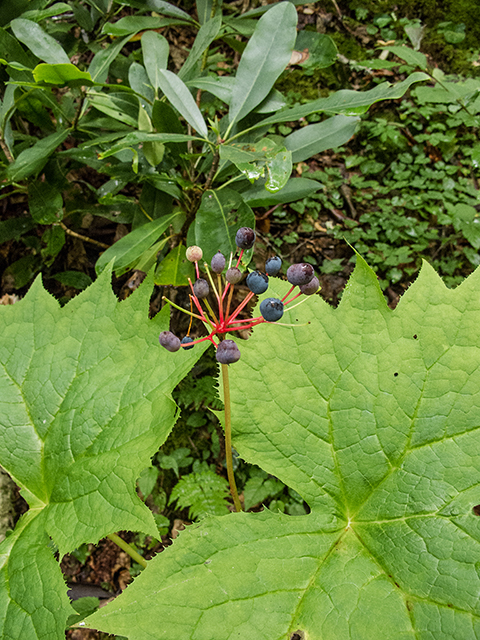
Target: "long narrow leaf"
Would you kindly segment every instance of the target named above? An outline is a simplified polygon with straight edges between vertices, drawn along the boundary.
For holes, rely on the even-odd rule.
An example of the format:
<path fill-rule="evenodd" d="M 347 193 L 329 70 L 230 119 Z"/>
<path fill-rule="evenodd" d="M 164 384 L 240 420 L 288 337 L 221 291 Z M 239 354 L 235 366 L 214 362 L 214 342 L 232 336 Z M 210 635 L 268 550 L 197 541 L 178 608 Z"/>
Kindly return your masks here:
<path fill-rule="evenodd" d="M 127 36 L 95 54 L 89 67 L 88 70 L 93 80 L 100 83 L 106 81 L 110 65 L 120 52 L 124 45 L 129 41 L 131 36 L 127 34 Z"/>
<path fill-rule="evenodd" d="M 163 15 L 182 19 L 191 22 L 193 21 L 190 15 L 184 11 L 173 5 L 163 0 L 147 0 L 147 5 L 150 9 L 159 13 Z"/>
<path fill-rule="evenodd" d="M 115 259 L 114 266 L 115 271 L 119 270 L 131 264 L 143 254 L 153 243 L 157 241 L 160 235 L 165 232 L 174 219 L 179 214 L 175 213 L 174 214 L 163 216 L 136 229 L 107 249 L 98 260 L 95 266 L 97 274 L 102 272 L 112 259 Z"/>
<path fill-rule="evenodd" d="M 204 137 L 208 138 L 208 132 L 207 127 L 202 115 L 193 98 L 188 88 L 178 76 L 167 70 L 159 70 L 158 74 L 160 87 L 163 92 L 170 102 L 193 128 Z"/>
<path fill-rule="evenodd" d="M 152 31 L 148 31 L 142 35 L 141 41 L 144 65 L 148 76 L 153 87 L 157 92 L 160 86 L 159 75 L 159 70 L 167 68 L 169 52 L 169 45 L 166 39 L 161 35 Z"/>
<path fill-rule="evenodd" d="M 49 157 L 53 152 L 68 136 L 68 131 L 62 130 L 40 140 L 31 147 L 22 151 L 17 158 L 7 169 L 6 174 L 8 179 L 14 181 L 22 180 L 40 171 L 46 163 Z"/>
<path fill-rule="evenodd" d="M 335 148 L 344 144 L 354 135 L 359 119 L 356 117 L 350 117 L 339 115 L 328 119 L 320 123 L 306 126 L 294 132 L 285 139 L 285 145 L 292 153 L 292 162 L 300 162 L 310 157 L 327 149 Z"/>
<path fill-rule="evenodd" d="M 260 19 L 253 35 L 243 53 L 237 72 L 230 105 L 229 118 L 231 124 L 247 115 L 267 96 L 274 83 L 289 62 L 296 38 L 297 13 L 293 5 L 286 1 L 275 6 Z"/>
<path fill-rule="evenodd" d="M 220 30 L 222 23 L 222 19 L 220 15 L 207 22 L 200 28 L 186 61 L 179 72 L 178 77 L 185 81 L 191 73 L 203 53 L 216 38 Z"/>
<path fill-rule="evenodd" d="M 351 90 L 341 90 L 326 98 L 320 98 L 307 104 L 285 110 L 261 121 L 252 127 L 252 129 L 283 122 L 294 121 L 314 113 L 327 112 L 355 116 L 366 112 L 371 105 L 382 100 L 391 100 L 401 98 L 413 83 L 429 80 L 429 76 L 422 72 L 415 72 L 403 81 L 394 85 L 385 82 L 370 90 L 362 92 Z"/>
<path fill-rule="evenodd" d="M 182 134 L 168 133 L 152 133 L 145 131 L 136 131 L 125 136 L 122 140 L 111 147 L 100 155 L 100 159 L 103 159 L 117 153 L 122 150 L 144 142 L 178 143 L 198 139 L 192 136 Z"/>
<path fill-rule="evenodd" d="M 17 18 L 11 22 L 11 27 L 16 37 L 33 53 L 42 60 L 50 64 L 63 63 L 69 64 L 70 60 L 61 46 L 53 37 L 48 34 L 35 22 L 21 18 Z"/>

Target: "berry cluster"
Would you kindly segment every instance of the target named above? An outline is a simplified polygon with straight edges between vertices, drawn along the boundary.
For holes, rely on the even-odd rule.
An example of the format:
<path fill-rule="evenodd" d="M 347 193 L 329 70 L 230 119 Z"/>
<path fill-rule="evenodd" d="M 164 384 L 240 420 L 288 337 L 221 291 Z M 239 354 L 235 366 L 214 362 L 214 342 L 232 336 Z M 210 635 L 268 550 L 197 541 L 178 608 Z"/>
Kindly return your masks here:
<path fill-rule="evenodd" d="M 319 288 L 319 281 L 314 275 L 313 267 L 306 263 L 292 264 L 287 271 L 287 279 L 292 286 L 283 298 L 265 298 L 260 305 L 261 316 L 255 318 L 239 319 L 239 315 L 254 295 L 262 294 L 268 289 L 269 277 L 276 276 L 280 271 L 283 262 L 278 256 L 270 257 L 265 264 L 265 273 L 253 271 L 248 274 L 245 282 L 250 291 L 239 306 L 231 312 L 230 308 L 235 285 L 242 281 L 243 275 L 239 267 L 245 250 L 252 248 L 255 240 L 255 233 L 251 228 L 243 227 L 237 231 L 235 241 L 240 251 L 236 264 L 232 266 L 233 254 L 227 269 L 225 256 L 219 251 L 212 258 L 210 265 L 204 264 L 207 279 L 201 277 L 198 264 L 204 254 L 199 246 L 189 246 L 186 253 L 188 260 L 195 264 L 197 280 L 193 283 L 189 280 L 191 289 L 191 312 L 186 311 L 169 301 L 175 307 L 202 321 L 210 332 L 207 336 L 194 340 L 189 336 L 191 321 L 187 335 L 181 340 L 170 331 L 163 331 L 159 337 L 160 344 L 169 351 L 175 352 L 181 348 L 190 349 L 197 343 L 208 340 L 216 346 L 216 360 L 222 364 L 229 364 L 239 361 L 240 352 L 235 342 L 225 338 L 225 334 L 232 332 L 251 328 L 265 322 L 270 323 L 277 322 L 282 318 L 285 308 L 301 295 L 313 295 Z M 212 289 L 218 305 L 218 314 L 214 313 L 207 299 Z M 299 286 L 299 292 L 291 297 L 295 286 Z M 216 274 L 217 284 L 215 282 L 212 273 Z M 198 312 L 193 313 L 193 304 Z M 217 344 L 214 335 L 219 340 Z"/>

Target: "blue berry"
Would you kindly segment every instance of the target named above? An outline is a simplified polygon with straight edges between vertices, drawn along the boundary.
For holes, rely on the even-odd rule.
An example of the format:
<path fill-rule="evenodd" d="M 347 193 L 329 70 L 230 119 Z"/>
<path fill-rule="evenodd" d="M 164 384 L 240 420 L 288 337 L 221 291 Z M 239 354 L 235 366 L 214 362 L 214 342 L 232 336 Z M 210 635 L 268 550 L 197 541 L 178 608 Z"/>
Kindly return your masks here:
<path fill-rule="evenodd" d="M 237 246 L 242 249 L 249 249 L 254 245 L 256 235 L 252 228 L 246 227 L 242 227 L 236 232 L 235 242 Z"/>
<path fill-rule="evenodd" d="M 258 294 L 264 293 L 268 287 L 268 277 L 264 274 L 259 271 L 254 271 L 249 273 L 246 279 L 246 283 L 248 287 L 253 293 Z"/>
<path fill-rule="evenodd" d="M 213 257 L 211 261 L 211 267 L 212 271 L 218 274 L 222 273 L 223 270 L 225 266 L 226 262 L 225 256 L 219 251 L 213 256 Z"/>
<path fill-rule="evenodd" d="M 314 276 L 314 270 L 311 264 L 304 263 L 298 263 L 290 266 L 287 271 L 287 280 L 293 285 L 304 285 L 310 282 Z"/>
<path fill-rule="evenodd" d="M 193 286 L 194 293 L 197 298 L 206 298 L 209 293 L 209 286 L 206 280 L 202 278 L 198 278 L 195 282 Z"/>
<path fill-rule="evenodd" d="M 300 290 L 303 294 L 307 295 L 311 295 L 317 292 L 320 287 L 320 284 L 318 278 L 314 276 L 311 281 L 306 284 L 298 286 Z"/>
<path fill-rule="evenodd" d="M 260 310 L 261 314 L 266 321 L 271 322 L 275 322 L 279 320 L 283 315 L 284 311 L 284 306 L 283 302 L 279 299 L 275 298 L 266 298 L 261 302 L 260 306 Z"/>
<path fill-rule="evenodd" d="M 181 340 L 181 344 L 184 345 L 193 342 L 193 340 L 190 336 L 186 336 Z M 195 345 L 191 344 L 193 345 L 182 347 L 186 350 L 188 350 L 194 348 Z"/>
<path fill-rule="evenodd" d="M 167 349 L 167 350 L 171 352 L 175 352 L 179 350 L 181 344 L 180 339 L 176 336 L 170 331 L 164 331 L 160 333 L 159 338 L 160 345 Z"/>
<path fill-rule="evenodd" d="M 265 264 L 265 269 L 266 273 L 270 276 L 276 276 L 279 272 L 281 268 L 282 264 L 282 260 L 277 255 L 268 259 Z"/>
<path fill-rule="evenodd" d="M 234 341 L 226 339 L 221 342 L 218 346 L 216 352 L 216 359 L 219 363 L 224 364 L 229 364 L 237 362 L 240 358 L 240 351 L 238 347 Z"/>
<path fill-rule="evenodd" d="M 225 277 L 227 281 L 228 282 L 232 284 L 237 284 L 242 279 L 243 275 L 241 271 L 236 267 L 230 267 L 227 271 Z"/>

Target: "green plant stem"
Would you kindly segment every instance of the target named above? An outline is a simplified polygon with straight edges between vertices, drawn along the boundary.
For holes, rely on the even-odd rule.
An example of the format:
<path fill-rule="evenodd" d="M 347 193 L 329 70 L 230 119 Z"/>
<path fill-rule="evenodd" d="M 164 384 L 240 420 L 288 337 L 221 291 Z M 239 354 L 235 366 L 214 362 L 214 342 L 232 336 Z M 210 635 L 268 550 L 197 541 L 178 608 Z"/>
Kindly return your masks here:
<path fill-rule="evenodd" d="M 221 364 L 224 396 L 225 434 L 225 446 L 226 456 L 227 474 L 230 487 L 230 491 L 234 502 L 235 510 L 238 512 L 242 511 L 242 507 L 239 498 L 234 476 L 233 467 L 231 431 L 231 416 L 230 393 L 228 373 L 228 365 Z"/>
<path fill-rule="evenodd" d="M 117 535 L 118 534 L 113 533 L 106 536 L 128 554 L 133 560 L 139 564 L 144 568 L 148 567 L 147 566 L 147 561 L 136 551 L 126 542 Z"/>

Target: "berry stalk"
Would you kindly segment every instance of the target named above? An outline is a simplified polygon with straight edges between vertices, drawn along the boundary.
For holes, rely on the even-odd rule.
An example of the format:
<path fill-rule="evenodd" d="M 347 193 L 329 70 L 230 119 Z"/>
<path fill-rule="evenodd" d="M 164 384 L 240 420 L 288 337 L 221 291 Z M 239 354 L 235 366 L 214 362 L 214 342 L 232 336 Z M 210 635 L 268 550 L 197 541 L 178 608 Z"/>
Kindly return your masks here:
<path fill-rule="evenodd" d="M 242 511 L 242 506 L 239 499 L 234 475 L 233 466 L 231 430 L 231 411 L 228 366 L 227 364 L 221 364 L 222 375 L 224 396 L 225 445 L 227 474 L 230 487 L 230 492 L 232 496 L 236 512 Z"/>

